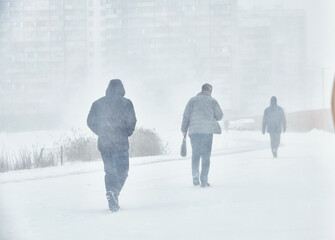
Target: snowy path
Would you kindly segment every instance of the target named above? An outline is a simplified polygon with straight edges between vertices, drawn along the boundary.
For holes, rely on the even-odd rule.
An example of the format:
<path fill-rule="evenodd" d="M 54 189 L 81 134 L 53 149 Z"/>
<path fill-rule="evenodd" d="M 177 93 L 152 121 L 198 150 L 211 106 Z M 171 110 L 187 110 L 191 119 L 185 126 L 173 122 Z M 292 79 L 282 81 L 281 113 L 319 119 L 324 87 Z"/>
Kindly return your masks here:
<path fill-rule="evenodd" d="M 273 159 L 268 149 L 233 154 L 217 155 L 212 158 L 210 176 L 211 188 L 205 189 L 192 186 L 190 174 L 190 161 L 168 161 L 157 164 L 133 165 L 130 170 L 128 180 L 120 198 L 121 210 L 115 214 L 108 212 L 104 193 L 102 163 L 98 162 L 60 168 L 41 169 L 30 171 L 23 171 L 22 174 L 38 176 L 69 171 L 75 167 L 84 169 L 93 168 L 93 171 L 53 178 L 44 178 L 33 181 L 8 182 L 0 184 L 0 228 L 4 239 L 26 240 L 55 239 L 69 240 L 78 239 L 235 239 L 279 239 L 310 240 L 335 239 L 334 207 L 335 165 L 333 161 L 335 154 L 335 137 L 327 133 L 313 132 L 306 134 L 288 134 L 283 136 L 284 145 L 280 150 L 278 159 Z M 3 178 L 13 180 L 20 179 L 19 173 L 8 173 Z M 265 140 L 257 135 L 253 139 Z"/>
<path fill-rule="evenodd" d="M 58 167 L 48 168 L 48 170 L 34 169 L 27 171 L 17 171 L 3 174 L 0 179 L 0 184 L 26 181 L 39 180 L 43 179 L 64 177 L 69 175 L 86 174 L 101 171 L 101 164 L 91 163 L 80 163 L 80 165 L 76 164 L 66 163 L 66 167 L 60 166 Z M 229 134 L 225 133 L 223 137 L 215 135 L 214 145 L 213 147 L 212 156 L 219 156 L 236 153 L 255 151 L 261 149 L 266 149 L 269 145 L 268 141 L 256 139 L 254 137 L 254 132 L 250 135 L 242 132 L 242 137 L 240 132 L 231 132 L 234 134 Z M 188 156 L 184 158 L 179 155 L 179 143 L 170 139 L 173 154 L 161 156 L 143 157 L 132 158 L 130 161 L 130 166 L 137 166 L 151 164 L 174 161 L 190 161 L 191 157 L 191 148 L 189 139 L 187 143 L 189 151 Z M 171 132 L 175 133 L 179 131 L 174 130 Z M 171 138 L 177 138 L 173 134 Z M 246 134 L 248 139 L 244 139 Z"/>

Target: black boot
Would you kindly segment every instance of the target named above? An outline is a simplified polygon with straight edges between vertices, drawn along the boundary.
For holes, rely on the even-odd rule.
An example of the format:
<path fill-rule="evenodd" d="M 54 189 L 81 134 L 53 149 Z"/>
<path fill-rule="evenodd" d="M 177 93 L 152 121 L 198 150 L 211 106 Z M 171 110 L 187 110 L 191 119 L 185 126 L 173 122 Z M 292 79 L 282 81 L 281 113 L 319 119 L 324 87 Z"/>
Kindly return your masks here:
<path fill-rule="evenodd" d="M 196 186 L 200 185 L 200 182 L 198 177 L 193 177 L 193 185 Z"/>
<path fill-rule="evenodd" d="M 272 153 L 274 158 L 277 158 L 277 149 L 272 149 Z"/>
<path fill-rule="evenodd" d="M 210 187 L 210 185 L 207 181 L 203 181 L 202 183 L 201 181 L 201 186 L 202 188 L 209 187 Z"/>
<path fill-rule="evenodd" d="M 106 194 L 106 195 L 108 202 L 109 210 L 113 212 L 114 212 L 118 211 L 120 207 L 119 208 L 118 198 L 118 194 L 114 192 L 110 191 L 109 190 Z"/>

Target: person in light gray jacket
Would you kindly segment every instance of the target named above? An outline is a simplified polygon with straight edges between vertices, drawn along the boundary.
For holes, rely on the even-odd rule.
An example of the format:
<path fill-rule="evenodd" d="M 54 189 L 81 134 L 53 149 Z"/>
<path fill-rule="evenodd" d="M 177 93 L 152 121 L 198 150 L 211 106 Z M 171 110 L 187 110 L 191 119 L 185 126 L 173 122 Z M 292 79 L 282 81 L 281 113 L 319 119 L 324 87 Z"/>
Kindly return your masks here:
<path fill-rule="evenodd" d="M 210 163 L 210 159 L 212 147 L 213 134 L 221 134 L 221 129 L 218 123 L 223 117 L 223 113 L 217 101 L 211 96 L 212 92 L 212 85 L 207 83 L 202 86 L 202 91 L 198 94 L 190 99 L 186 106 L 183 116 L 183 118 L 181 130 L 184 137 L 188 133 L 191 140 L 192 150 L 192 167 L 193 185 L 196 186 L 200 185 L 201 180 L 201 187 L 209 187 L 208 178 Z M 200 158 L 202 158 L 202 167 L 200 177 L 199 174 L 199 168 Z"/>
<path fill-rule="evenodd" d="M 270 101 L 270 106 L 265 109 L 263 118 L 262 127 L 262 133 L 265 134 L 266 129 L 270 136 L 271 146 L 273 157 L 277 158 L 278 146 L 279 148 L 280 143 L 280 139 L 281 133 L 286 131 L 287 126 L 286 125 L 286 119 L 284 111 L 281 107 L 277 105 L 277 97 L 273 96 Z"/>

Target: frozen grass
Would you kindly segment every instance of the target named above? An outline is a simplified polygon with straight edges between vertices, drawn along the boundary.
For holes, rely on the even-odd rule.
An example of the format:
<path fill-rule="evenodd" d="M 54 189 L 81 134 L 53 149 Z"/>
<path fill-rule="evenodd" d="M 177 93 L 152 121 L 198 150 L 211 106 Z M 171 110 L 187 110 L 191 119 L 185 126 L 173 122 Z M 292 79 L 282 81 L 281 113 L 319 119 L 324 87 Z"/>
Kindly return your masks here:
<path fill-rule="evenodd" d="M 37 168 L 45 167 L 54 166 L 58 164 L 58 159 L 55 149 L 45 149 L 43 148 L 39 151 L 37 147 L 33 147 L 30 149 L 25 146 L 20 148 L 16 151 L 11 152 L 4 150 L 4 147 L 0 152 L 0 172 L 5 172 L 13 170 L 19 170 Z"/>
<path fill-rule="evenodd" d="M 141 128 L 137 128 L 134 132 L 133 134 L 130 138 L 130 156 L 133 157 L 149 156 L 162 155 L 166 153 L 167 153 L 167 145 L 164 145 L 162 140 L 159 136 L 154 130 Z"/>
<path fill-rule="evenodd" d="M 10 158 L 8 154 L 4 149 L 5 148 L 1 148 L 0 151 L 0 172 L 4 172 L 9 171 L 11 167 Z"/>
<path fill-rule="evenodd" d="M 0 150 L 0 172 L 5 172 L 13 170 L 17 170 L 55 166 L 61 164 L 62 160 L 67 162 L 80 161 L 93 161 L 100 158 L 100 153 L 97 148 L 97 137 L 91 132 L 80 129 L 74 129 L 71 131 L 61 135 L 52 139 L 53 143 L 48 145 L 42 139 L 30 146 L 26 144 L 14 143 L 12 148 L 6 148 L 3 146 Z M 135 157 L 159 155 L 164 155 L 167 151 L 167 147 L 155 131 L 148 129 L 138 128 L 130 138 L 130 156 Z M 32 132 L 29 136 L 35 136 Z"/>
<path fill-rule="evenodd" d="M 100 158 L 100 154 L 97 148 L 97 137 L 93 134 L 80 129 L 73 129 L 70 134 L 66 136 L 59 141 L 59 146 L 63 147 L 65 157 L 67 161 L 89 161 L 96 160 Z"/>

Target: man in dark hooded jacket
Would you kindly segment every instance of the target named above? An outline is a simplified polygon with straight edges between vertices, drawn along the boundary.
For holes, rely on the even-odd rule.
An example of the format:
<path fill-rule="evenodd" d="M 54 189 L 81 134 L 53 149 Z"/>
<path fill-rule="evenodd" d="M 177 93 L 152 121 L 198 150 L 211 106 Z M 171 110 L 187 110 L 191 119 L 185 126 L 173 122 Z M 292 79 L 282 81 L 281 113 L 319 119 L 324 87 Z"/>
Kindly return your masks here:
<path fill-rule="evenodd" d="M 87 125 L 98 137 L 98 148 L 101 153 L 104 165 L 106 195 L 110 210 L 114 212 L 119 209 L 118 197 L 128 175 L 129 165 L 129 144 L 128 137 L 131 136 L 135 128 L 136 122 L 136 118 L 132 102 L 124 97 L 125 93 L 125 90 L 120 79 L 114 79 L 110 81 L 105 96 L 95 101 L 92 105 L 87 120 Z"/>
<path fill-rule="evenodd" d="M 270 101 L 270 105 L 269 107 L 265 109 L 263 118 L 262 129 L 262 133 L 265 134 L 266 129 L 269 134 L 270 134 L 271 148 L 273 156 L 276 158 L 279 145 L 280 145 L 280 139 L 281 133 L 286 131 L 287 126 L 286 125 L 286 119 L 285 114 L 283 110 L 280 106 L 277 105 L 277 99 L 274 95 Z"/>

